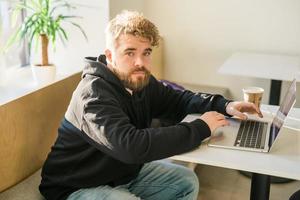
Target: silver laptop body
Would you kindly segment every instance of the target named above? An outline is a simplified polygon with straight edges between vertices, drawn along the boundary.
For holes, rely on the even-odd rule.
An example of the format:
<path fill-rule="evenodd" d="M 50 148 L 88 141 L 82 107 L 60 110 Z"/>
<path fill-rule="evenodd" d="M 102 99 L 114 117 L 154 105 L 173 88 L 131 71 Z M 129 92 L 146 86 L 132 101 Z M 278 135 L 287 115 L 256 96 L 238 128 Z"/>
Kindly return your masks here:
<path fill-rule="evenodd" d="M 284 122 L 284 120 L 295 103 L 296 101 L 296 80 L 294 79 L 283 100 L 275 116 L 273 117 L 267 113 L 263 113 L 265 118 L 261 119 L 257 118 L 257 117 L 249 119 L 245 121 L 235 118 L 228 118 L 229 123 L 230 125 L 218 128 L 213 132 L 211 137 L 208 143 L 209 146 L 216 147 L 234 149 L 250 151 L 263 152 L 269 152 L 277 137 Z M 199 115 L 188 115 L 183 121 L 191 121 L 196 118 L 199 118 Z"/>
<path fill-rule="evenodd" d="M 209 141 L 208 145 L 210 146 L 234 149 L 253 151 L 262 152 L 268 152 L 269 150 L 268 142 L 269 140 L 271 129 L 271 122 L 266 120 L 267 121 L 259 120 L 260 119 L 247 120 L 247 125 L 242 125 L 243 121 L 239 119 L 233 118 L 228 118 L 230 125 L 216 129 Z M 256 126 L 252 132 L 248 130 L 251 130 L 253 126 Z M 256 132 L 256 129 L 260 130 L 260 132 Z M 242 128 L 246 126 L 248 128 Z M 263 127 L 262 129 L 258 127 Z M 258 134 L 254 136 L 255 133 Z M 239 136 L 242 135 L 242 137 Z"/>

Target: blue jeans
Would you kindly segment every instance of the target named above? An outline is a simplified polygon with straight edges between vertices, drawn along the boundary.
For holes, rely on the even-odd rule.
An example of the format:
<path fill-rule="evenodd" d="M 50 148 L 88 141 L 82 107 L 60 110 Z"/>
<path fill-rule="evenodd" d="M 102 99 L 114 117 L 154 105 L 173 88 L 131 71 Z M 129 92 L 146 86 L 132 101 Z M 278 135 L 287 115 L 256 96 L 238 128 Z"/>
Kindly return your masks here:
<path fill-rule="evenodd" d="M 127 184 L 115 187 L 105 186 L 101 186 L 93 188 L 83 189 L 76 191 L 69 196 L 66 200 L 137 200 L 196 200 L 198 195 L 199 185 L 198 179 L 195 173 L 191 170 L 185 167 L 163 161 L 156 161 L 145 164 L 136 178 Z"/>

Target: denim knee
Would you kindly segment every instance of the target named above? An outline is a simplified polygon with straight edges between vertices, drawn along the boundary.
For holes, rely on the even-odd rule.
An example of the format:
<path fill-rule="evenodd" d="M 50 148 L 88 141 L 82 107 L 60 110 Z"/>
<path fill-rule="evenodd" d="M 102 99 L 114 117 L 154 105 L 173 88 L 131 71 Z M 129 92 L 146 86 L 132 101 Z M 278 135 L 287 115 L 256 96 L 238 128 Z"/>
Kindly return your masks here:
<path fill-rule="evenodd" d="M 190 188 L 194 189 L 192 190 L 198 193 L 199 187 L 199 181 L 197 176 L 194 171 L 190 170 L 189 170 L 190 172 L 186 178 Z"/>
<path fill-rule="evenodd" d="M 192 170 L 185 168 L 181 173 L 181 191 L 181 195 L 186 196 L 188 196 L 191 197 L 187 199 L 197 199 L 198 194 L 199 190 L 199 183 L 197 175 Z"/>

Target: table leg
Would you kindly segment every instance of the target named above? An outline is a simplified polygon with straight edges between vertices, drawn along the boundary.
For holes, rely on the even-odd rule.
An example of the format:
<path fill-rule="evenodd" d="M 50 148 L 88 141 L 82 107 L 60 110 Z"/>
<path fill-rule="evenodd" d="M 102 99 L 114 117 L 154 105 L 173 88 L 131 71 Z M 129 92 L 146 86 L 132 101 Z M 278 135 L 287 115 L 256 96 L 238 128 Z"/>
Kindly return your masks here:
<path fill-rule="evenodd" d="M 250 200 L 269 200 L 270 188 L 270 177 L 271 176 L 254 173 L 252 174 L 251 187 Z"/>

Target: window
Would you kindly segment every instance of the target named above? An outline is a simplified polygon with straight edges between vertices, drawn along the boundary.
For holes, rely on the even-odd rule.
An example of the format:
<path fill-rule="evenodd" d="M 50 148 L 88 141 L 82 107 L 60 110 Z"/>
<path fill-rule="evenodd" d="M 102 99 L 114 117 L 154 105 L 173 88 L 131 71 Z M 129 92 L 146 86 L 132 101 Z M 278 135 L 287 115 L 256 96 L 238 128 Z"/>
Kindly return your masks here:
<path fill-rule="evenodd" d="M 19 44 L 14 44 L 5 54 L 1 53 L 0 54 L 0 77 L 1 79 L 5 78 L 5 71 L 15 66 L 23 66 L 29 63 L 28 60 L 29 60 L 28 51 L 28 47 L 25 42 L 25 41 Z M 12 4 L 13 6 L 13 1 L 8 1 L 0 0 L 0 50 L 4 47 L 6 42 L 10 36 L 15 30 L 12 26 L 13 20 L 14 20 L 12 15 L 11 8 Z M 18 24 L 21 24 L 23 16 L 19 16 L 16 20 L 15 22 L 17 26 L 14 27 L 18 27 Z"/>

